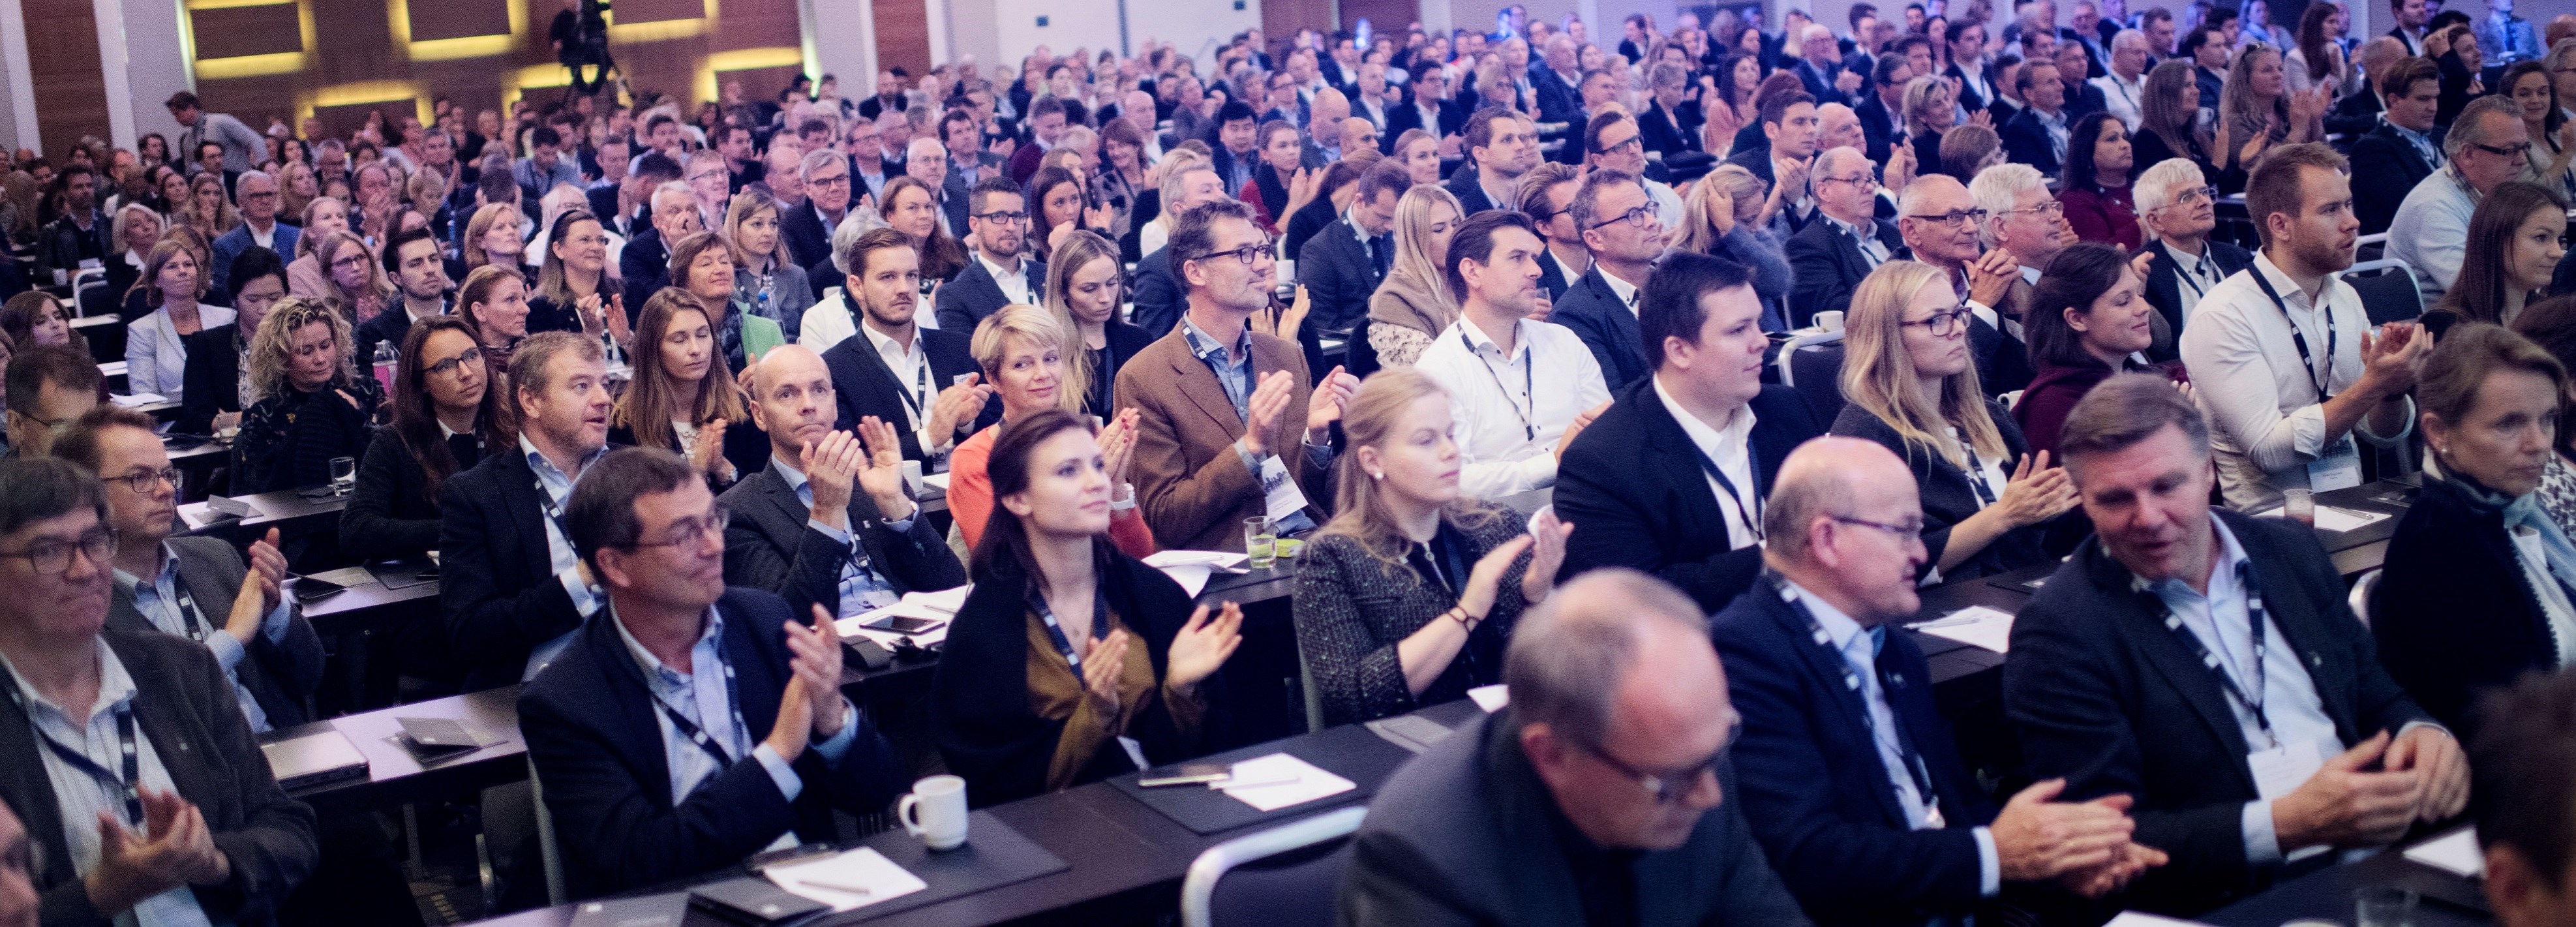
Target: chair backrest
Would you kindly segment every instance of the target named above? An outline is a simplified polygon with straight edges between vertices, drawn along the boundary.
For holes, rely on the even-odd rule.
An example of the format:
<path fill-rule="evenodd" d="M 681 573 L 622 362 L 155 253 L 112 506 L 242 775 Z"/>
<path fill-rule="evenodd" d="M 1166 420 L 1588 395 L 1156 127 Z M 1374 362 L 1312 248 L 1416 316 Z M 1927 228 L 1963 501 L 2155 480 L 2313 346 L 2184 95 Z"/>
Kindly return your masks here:
<path fill-rule="evenodd" d="M 2369 602 L 2383 573 L 2382 569 L 2371 569 L 2362 575 L 2355 583 L 2349 593 L 2349 604 L 2353 612 L 2365 629 L 2370 626 Z"/>
<path fill-rule="evenodd" d="M 2359 293 L 2366 312 L 2373 324 L 2412 320 L 2421 316 L 2425 307 L 2416 271 L 2403 260 L 2391 258 L 2357 263 L 2341 273 L 2342 278 Z"/>
<path fill-rule="evenodd" d="M 1782 347 L 1778 361 L 1782 383 L 1795 389 L 1820 422 L 1830 423 L 1840 413 L 1845 402 L 1840 390 L 1840 376 L 1844 355 L 1841 331 L 1797 337 Z"/>
<path fill-rule="evenodd" d="M 1303 927 L 1334 922 L 1337 889 L 1348 854 L 1348 838 L 1366 817 L 1366 807 L 1350 807 L 1310 817 L 1212 846 L 1197 857 L 1189 868 L 1182 887 L 1180 907 L 1183 927 Z"/>
<path fill-rule="evenodd" d="M 562 862 L 550 814 L 546 807 L 543 788 L 531 755 L 527 761 L 534 814 L 549 905 L 562 905 L 568 902 Z"/>

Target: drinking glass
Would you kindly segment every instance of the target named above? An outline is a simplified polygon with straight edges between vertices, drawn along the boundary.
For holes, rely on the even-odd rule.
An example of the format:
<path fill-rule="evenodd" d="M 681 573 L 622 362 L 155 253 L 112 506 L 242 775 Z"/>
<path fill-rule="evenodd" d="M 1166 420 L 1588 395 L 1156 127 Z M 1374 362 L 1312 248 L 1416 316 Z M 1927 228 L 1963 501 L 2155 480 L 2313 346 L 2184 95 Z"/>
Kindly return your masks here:
<path fill-rule="evenodd" d="M 2312 491 L 2308 489 L 2285 489 L 2283 510 L 2285 517 L 2313 527 L 2316 517 L 2315 504 Z"/>
<path fill-rule="evenodd" d="M 2410 927 L 2412 914 L 2417 905 L 2418 897 L 2414 890 L 2390 886 L 2372 886 L 2359 889 L 2354 892 L 2356 927 Z"/>
<path fill-rule="evenodd" d="M 330 460 L 329 464 L 332 486 L 335 495 L 348 495 L 353 489 L 356 470 L 356 457 L 337 457 Z"/>
<path fill-rule="evenodd" d="M 1268 517 L 1252 517 L 1244 520 L 1244 529 L 1246 541 L 1246 551 L 1249 556 L 1249 568 L 1263 570 L 1273 567 L 1276 556 L 1276 536 L 1274 523 Z"/>

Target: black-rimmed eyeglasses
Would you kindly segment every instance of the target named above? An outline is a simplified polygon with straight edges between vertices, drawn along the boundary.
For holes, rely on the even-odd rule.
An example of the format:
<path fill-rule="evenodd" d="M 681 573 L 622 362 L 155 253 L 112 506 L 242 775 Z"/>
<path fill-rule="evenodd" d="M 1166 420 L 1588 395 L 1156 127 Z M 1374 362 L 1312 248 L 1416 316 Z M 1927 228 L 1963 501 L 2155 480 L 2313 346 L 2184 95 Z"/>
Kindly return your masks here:
<path fill-rule="evenodd" d="M 1242 246 L 1236 249 L 1204 253 L 1188 259 L 1192 261 L 1210 260 L 1215 258 L 1231 256 L 1243 265 L 1253 265 L 1262 256 L 1270 254 L 1271 247 L 1267 242 Z"/>
<path fill-rule="evenodd" d="M 76 541 L 40 541 L 18 552 L 0 552 L 0 558 L 27 558 L 37 573 L 49 575 L 63 573 L 69 568 L 71 552 L 76 549 L 94 565 L 104 565 L 115 556 L 119 545 L 119 532 L 112 528 L 99 528 L 85 535 Z"/>
<path fill-rule="evenodd" d="M 1732 723 L 1723 743 L 1706 759 L 1685 769 L 1659 773 L 1648 773 L 1610 754 L 1604 747 L 1587 742 L 1575 741 L 1583 750 L 1614 770 L 1637 782 L 1657 804 L 1670 804 L 1678 802 L 1696 788 L 1703 778 L 1713 776 L 1717 768 L 1725 762 L 1742 732 L 1742 721 L 1739 716 Z"/>
<path fill-rule="evenodd" d="M 683 518 L 674 522 L 662 541 L 638 541 L 620 546 L 624 549 L 631 550 L 650 547 L 668 547 L 683 546 L 698 542 L 709 535 L 721 536 L 730 521 L 730 509 L 720 502 L 713 504 L 706 516 L 699 518 Z"/>
<path fill-rule="evenodd" d="M 1650 228 L 1657 217 L 1656 211 L 1651 205 L 1632 208 L 1618 215 L 1591 225 L 1589 229 L 1598 229 L 1624 222 L 1635 228 L 1642 229 Z"/>

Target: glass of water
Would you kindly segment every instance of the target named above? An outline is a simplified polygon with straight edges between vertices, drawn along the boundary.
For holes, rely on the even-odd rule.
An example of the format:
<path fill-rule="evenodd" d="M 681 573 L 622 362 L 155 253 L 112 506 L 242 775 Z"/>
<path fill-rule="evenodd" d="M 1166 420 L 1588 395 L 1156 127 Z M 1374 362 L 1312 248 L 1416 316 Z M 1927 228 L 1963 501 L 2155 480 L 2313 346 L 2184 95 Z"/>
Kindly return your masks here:
<path fill-rule="evenodd" d="M 2418 904 L 2418 894 L 2413 890 L 2390 886 L 2370 886 L 2354 891 L 2356 927 L 2410 927 L 2412 914 Z"/>
<path fill-rule="evenodd" d="M 2283 514 L 2290 519 L 2313 527 L 2316 519 L 2316 507 L 2312 490 L 2292 488 L 2283 490 Z"/>
<path fill-rule="evenodd" d="M 1248 566 L 1252 569 L 1265 570 L 1273 566 L 1276 556 L 1276 534 L 1274 522 L 1266 517 L 1252 517 L 1244 520 L 1246 551 L 1249 556 Z"/>
<path fill-rule="evenodd" d="M 335 495 L 347 495 L 353 490 L 356 470 L 356 457 L 336 457 L 329 461 L 332 488 Z"/>

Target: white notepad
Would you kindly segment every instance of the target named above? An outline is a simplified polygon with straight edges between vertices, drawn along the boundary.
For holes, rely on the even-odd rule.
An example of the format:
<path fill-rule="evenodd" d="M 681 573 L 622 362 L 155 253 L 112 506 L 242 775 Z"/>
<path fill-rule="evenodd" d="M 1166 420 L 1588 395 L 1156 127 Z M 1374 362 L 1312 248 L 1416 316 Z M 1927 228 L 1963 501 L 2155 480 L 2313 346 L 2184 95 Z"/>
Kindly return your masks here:
<path fill-rule="evenodd" d="M 1350 791 L 1357 787 L 1351 781 L 1284 752 L 1238 762 L 1233 765 L 1233 779 L 1264 784 L 1227 789 L 1220 783 L 1216 788 L 1264 813 Z"/>
<path fill-rule="evenodd" d="M 2008 652 L 2010 635 L 2015 615 L 1982 605 L 1961 609 L 1935 621 L 1913 626 L 1914 630 L 2000 653 Z"/>
<path fill-rule="evenodd" d="M 766 869 L 763 873 L 785 891 L 834 907 L 835 912 L 851 910 L 927 889 L 925 882 L 897 865 L 872 848 L 862 847 L 829 857 Z"/>
<path fill-rule="evenodd" d="M 2481 878 L 2483 874 L 2483 853 L 2478 844 L 2475 827 L 2467 827 L 2405 849 L 2402 853 L 2406 859 L 2446 871 L 2465 878 Z"/>

